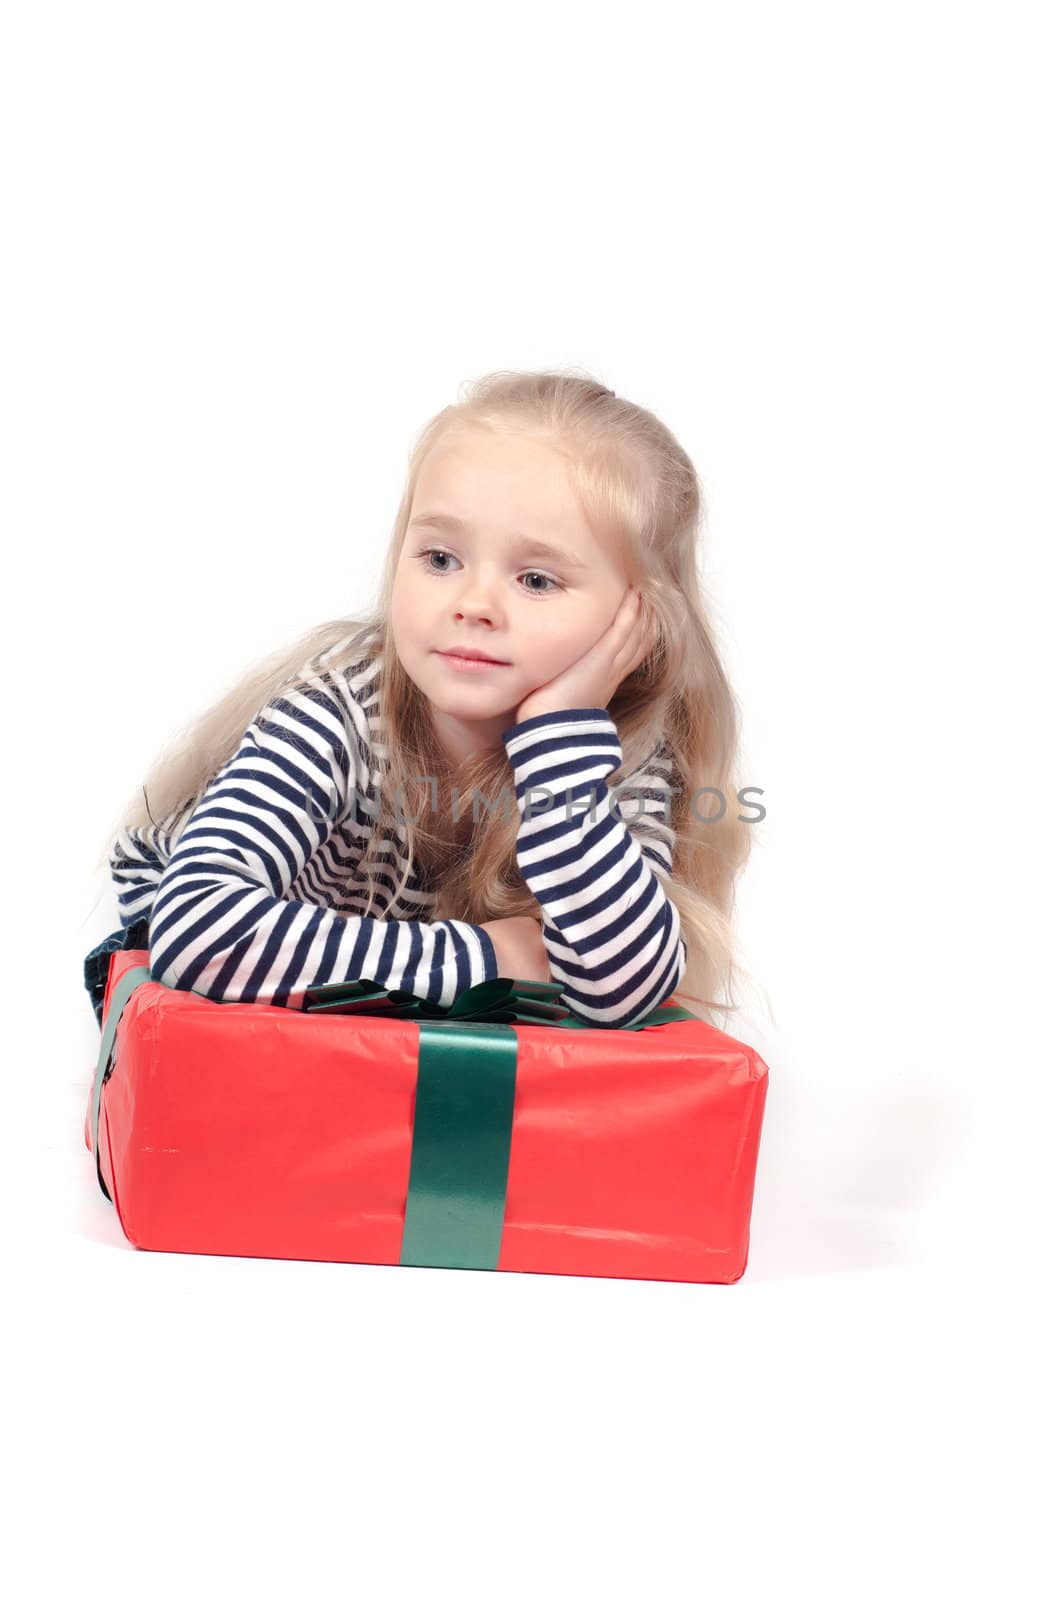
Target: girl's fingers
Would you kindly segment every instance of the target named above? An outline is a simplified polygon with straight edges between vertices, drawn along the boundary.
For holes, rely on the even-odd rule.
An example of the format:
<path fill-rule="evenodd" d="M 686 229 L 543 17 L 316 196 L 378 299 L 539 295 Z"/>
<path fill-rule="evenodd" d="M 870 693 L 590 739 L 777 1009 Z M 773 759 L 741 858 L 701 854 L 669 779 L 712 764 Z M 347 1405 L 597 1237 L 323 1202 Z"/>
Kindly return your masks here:
<path fill-rule="evenodd" d="M 617 664 L 621 677 L 625 676 L 629 673 L 646 658 L 650 651 L 650 644 L 644 630 L 629 640 L 622 651 L 618 653 Z"/>
<path fill-rule="evenodd" d="M 655 640 L 656 629 L 645 605 L 640 605 L 639 626 L 637 630 L 633 630 L 630 640 L 631 651 L 633 656 L 632 667 L 637 665 L 651 653 Z"/>
<path fill-rule="evenodd" d="M 614 619 L 614 624 L 620 632 L 629 632 L 644 613 L 639 592 L 633 588 L 629 588 Z"/>
<path fill-rule="evenodd" d="M 611 623 L 593 648 L 604 652 L 613 651 L 617 656 L 624 649 L 628 641 L 632 627 L 639 615 L 639 608 L 631 602 L 633 594 L 637 600 L 637 594 L 633 589 L 629 589 L 621 602 Z"/>
<path fill-rule="evenodd" d="M 632 586 L 625 595 L 614 618 L 613 624 L 604 637 L 602 643 L 612 648 L 616 662 L 622 664 L 625 673 L 647 653 L 650 618 L 639 592 Z"/>

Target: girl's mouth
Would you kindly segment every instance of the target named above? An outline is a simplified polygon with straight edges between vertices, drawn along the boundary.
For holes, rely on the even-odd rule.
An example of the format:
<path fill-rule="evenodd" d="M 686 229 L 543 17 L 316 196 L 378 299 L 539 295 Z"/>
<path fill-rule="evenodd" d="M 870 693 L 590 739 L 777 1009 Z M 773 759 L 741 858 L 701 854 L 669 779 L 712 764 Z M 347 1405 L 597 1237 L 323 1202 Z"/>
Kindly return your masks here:
<path fill-rule="evenodd" d="M 458 671 L 471 672 L 480 672 L 497 670 L 507 667 L 510 663 L 469 657 L 454 653 L 438 651 L 440 658 Z"/>

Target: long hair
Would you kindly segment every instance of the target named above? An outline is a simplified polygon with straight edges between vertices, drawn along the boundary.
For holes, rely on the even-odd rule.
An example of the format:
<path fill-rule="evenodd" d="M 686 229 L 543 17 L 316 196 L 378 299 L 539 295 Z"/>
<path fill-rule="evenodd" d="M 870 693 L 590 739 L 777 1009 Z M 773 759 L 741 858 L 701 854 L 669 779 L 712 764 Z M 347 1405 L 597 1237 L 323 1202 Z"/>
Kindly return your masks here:
<path fill-rule="evenodd" d="M 420 468 L 430 449 L 454 435 L 480 429 L 539 439 L 556 448 L 566 460 L 571 486 L 592 526 L 618 539 L 657 632 L 651 652 L 618 687 L 607 708 L 620 736 L 623 762 L 607 783 L 618 788 L 667 741 L 674 767 L 669 827 L 674 831 L 672 874 L 658 879 L 678 911 L 689 954 L 677 1000 L 708 1022 L 737 1009 L 732 996 L 738 964 L 733 919 L 736 880 L 752 848 L 751 823 L 739 815 L 736 779 L 739 733 L 738 707 L 723 667 L 701 590 L 697 556 L 704 504 L 695 465 L 670 431 L 653 413 L 572 371 L 497 371 L 463 385 L 458 399 L 426 423 L 412 446 L 377 600 L 369 610 L 325 621 L 261 662 L 166 747 L 110 832 L 95 866 L 103 865 L 120 830 L 164 824 L 176 840 L 213 777 L 237 750 L 246 728 L 275 695 L 366 660 L 378 661 L 384 783 L 363 858 L 372 897 L 379 887 L 373 864 L 396 863 L 398 886 L 380 914 L 386 916 L 417 862 L 429 884 L 437 883 L 434 916 L 477 922 L 542 912 L 516 867 L 517 809 L 510 802 L 513 766 L 503 745 L 452 764 L 435 735 L 429 703 L 396 655 L 389 623 L 390 599 Z M 639 818 L 626 823 L 638 840 Z"/>

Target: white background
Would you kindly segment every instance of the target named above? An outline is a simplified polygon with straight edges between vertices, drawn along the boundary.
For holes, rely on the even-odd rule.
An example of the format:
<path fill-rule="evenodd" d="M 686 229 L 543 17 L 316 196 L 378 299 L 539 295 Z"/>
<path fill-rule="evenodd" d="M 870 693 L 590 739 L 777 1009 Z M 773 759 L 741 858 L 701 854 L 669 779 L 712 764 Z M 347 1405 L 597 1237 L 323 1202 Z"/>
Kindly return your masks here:
<path fill-rule="evenodd" d="M 242 1594 L 739 1596 L 1057 1592 L 1058 1396 L 1059 1028 L 1058 666 L 1060 503 L 1060 61 L 1050 5 L 593 5 L 36 4 L 6 6 L 1 38 L 6 977 L 6 1448 L 15 1477 L 4 1556 L 18 1596 Z M 735 1028 L 771 1069 L 746 1276 L 729 1287 L 138 1252 L 98 1188 L 81 1129 L 98 1041 L 80 962 L 119 920 L 109 883 L 90 866 L 103 832 L 164 741 L 256 660 L 319 620 L 360 608 L 374 588 L 414 432 L 481 371 L 576 366 L 659 413 L 695 458 L 708 496 L 705 581 L 742 714 L 746 781 L 763 786 L 768 813 L 739 893 L 742 958 L 756 978 Z"/>

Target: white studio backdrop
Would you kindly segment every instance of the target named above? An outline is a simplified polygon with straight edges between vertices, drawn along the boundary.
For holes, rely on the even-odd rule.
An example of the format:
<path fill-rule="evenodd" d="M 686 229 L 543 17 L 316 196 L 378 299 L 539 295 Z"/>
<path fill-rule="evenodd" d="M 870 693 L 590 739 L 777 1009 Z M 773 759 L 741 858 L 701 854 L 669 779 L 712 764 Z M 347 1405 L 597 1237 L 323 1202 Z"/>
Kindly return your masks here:
<path fill-rule="evenodd" d="M 6 723 L 8 1114 L 9 1427 L 20 1594 L 222 1591 L 413 1594 L 431 1583 L 468 1594 L 772 1595 L 804 1578 L 823 1595 L 938 1592 L 944 1582 L 1056 1592 L 1038 1440 L 1059 1422 L 1050 1343 L 1059 1094 L 1057 753 L 1060 368 L 1059 54 L 1048 5 L 395 6 L 192 4 L 9 5 L 0 26 Z M 741 709 L 745 782 L 762 788 L 767 815 L 737 897 L 742 960 L 754 975 L 735 1029 L 771 1069 L 746 1278 L 728 1288 L 151 1254 L 127 1245 L 80 1138 L 99 1034 L 80 980 L 83 955 L 119 923 L 112 888 L 90 865 L 113 816 L 166 741 L 262 655 L 374 593 L 414 434 L 469 379 L 493 368 L 576 367 L 659 413 L 695 459 L 706 494 L 704 582 Z"/>

